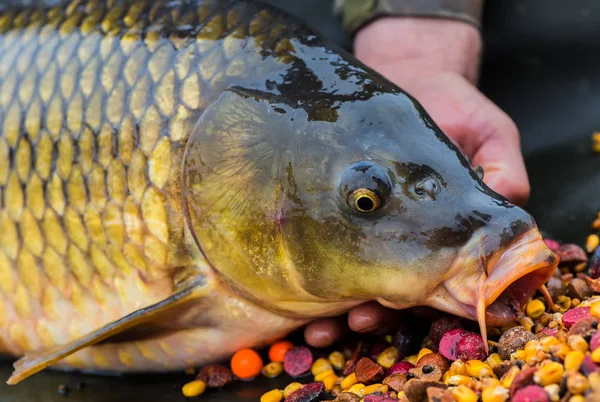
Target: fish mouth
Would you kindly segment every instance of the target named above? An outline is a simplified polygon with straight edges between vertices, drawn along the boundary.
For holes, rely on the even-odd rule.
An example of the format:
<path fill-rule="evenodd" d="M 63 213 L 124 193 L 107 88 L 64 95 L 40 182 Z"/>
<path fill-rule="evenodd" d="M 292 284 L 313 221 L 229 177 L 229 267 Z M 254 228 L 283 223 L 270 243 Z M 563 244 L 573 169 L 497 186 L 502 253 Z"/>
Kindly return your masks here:
<path fill-rule="evenodd" d="M 547 300 L 551 300 L 544 285 L 552 276 L 559 262 L 559 257 L 546 246 L 541 235 L 537 229 L 530 229 L 511 243 L 504 249 L 485 261 L 480 256 L 480 250 L 474 246 L 468 256 L 458 260 L 458 273 L 444 283 L 436 293 L 435 298 L 429 300 L 431 306 L 478 322 L 482 337 L 487 340 L 487 327 L 506 327 L 516 323 L 523 314 L 522 310 L 526 302 L 540 289 Z M 477 238 L 475 243 L 480 242 Z"/>

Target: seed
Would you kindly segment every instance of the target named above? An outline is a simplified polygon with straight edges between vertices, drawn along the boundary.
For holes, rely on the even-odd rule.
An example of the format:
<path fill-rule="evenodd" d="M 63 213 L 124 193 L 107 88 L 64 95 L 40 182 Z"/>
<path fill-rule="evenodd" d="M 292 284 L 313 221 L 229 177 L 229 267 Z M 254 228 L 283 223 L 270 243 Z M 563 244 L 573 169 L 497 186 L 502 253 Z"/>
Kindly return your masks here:
<path fill-rule="evenodd" d="M 544 387 L 544 391 L 550 396 L 550 400 L 554 402 L 558 402 L 560 398 L 560 386 L 557 384 L 552 384 Z"/>
<path fill-rule="evenodd" d="M 330 392 L 336 384 L 338 377 L 334 374 L 323 379 L 323 382 L 326 392 Z"/>
<path fill-rule="evenodd" d="M 581 335 L 572 335 L 568 337 L 568 344 L 572 350 L 578 350 L 582 352 L 586 352 L 588 350 L 589 346 L 587 342 L 585 340 Z"/>
<path fill-rule="evenodd" d="M 466 370 L 468 374 L 472 377 L 478 378 L 482 378 L 482 376 L 487 374 L 491 372 L 493 377 L 493 372 L 489 366 L 489 365 L 477 360 L 470 360 L 466 362 Z"/>
<path fill-rule="evenodd" d="M 482 394 L 482 402 L 503 402 L 507 400 L 509 396 L 509 390 L 500 386 L 495 386 L 497 387 L 484 388 Z"/>
<path fill-rule="evenodd" d="M 417 355 L 411 355 L 407 357 L 404 360 L 414 365 L 418 364 L 417 363 Z"/>
<path fill-rule="evenodd" d="M 261 396 L 260 401 L 261 402 L 279 402 L 282 400 L 283 396 L 283 392 L 277 389 L 276 389 L 269 391 Z"/>
<path fill-rule="evenodd" d="M 342 352 L 337 351 L 333 351 L 329 356 L 329 361 L 334 368 L 338 370 L 342 370 L 344 368 L 346 360 Z"/>
<path fill-rule="evenodd" d="M 206 383 L 203 381 L 199 380 L 196 380 L 189 382 L 182 387 L 182 394 L 186 397 L 195 397 L 200 395 L 204 393 L 206 388 Z"/>
<path fill-rule="evenodd" d="M 526 309 L 526 313 L 530 318 L 535 319 L 539 317 L 544 313 L 546 308 L 543 302 L 537 299 L 534 299 L 529 302 L 528 303 Z"/>
<path fill-rule="evenodd" d="M 596 363 L 600 363 L 600 348 L 598 348 L 592 352 L 591 356 L 592 360 Z"/>
<path fill-rule="evenodd" d="M 586 241 L 586 249 L 588 253 L 591 253 L 600 243 L 600 239 L 596 234 L 592 234 L 590 235 L 589 235 Z"/>
<path fill-rule="evenodd" d="M 600 229 L 600 218 L 596 218 L 592 223 L 592 229 L 596 230 Z"/>
<path fill-rule="evenodd" d="M 360 389 L 358 393 L 360 395 L 358 396 L 363 396 L 371 394 L 378 392 L 380 392 L 384 394 L 388 391 L 388 387 L 387 385 L 379 384 L 373 384 Z"/>
<path fill-rule="evenodd" d="M 297 382 L 293 382 L 289 384 L 284 388 L 283 393 L 284 398 L 287 399 L 289 396 L 291 394 L 302 387 L 302 384 Z"/>
<path fill-rule="evenodd" d="M 585 400 L 584 396 L 580 395 L 575 395 L 570 398 L 569 398 L 568 402 L 585 402 Z"/>
<path fill-rule="evenodd" d="M 597 318 L 600 318 L 600 302 L 596 302 L 591 305 L 590 312 L 591 315 Z"/>
<path fill-rule="evenodd" d="M 390 346 L 383 351 L 377 358 L 377 363 L 387 369 L 389 369 L 395 363 L 398 358 L 399 354 L 399 350 L 394 346 Z M 418 357 L 417 360 L 418 362 Z"/>
<path fill-rule="evenodd" d="M 420 350 L 417 357 L 417 362 L 424 356 L 428 354 L 433 353 L 432 350 L 425 348 L 424 348 Z"/>
<path fill-rule="evenodd" d="M 280 362 L 270 362 L 263 367 L 262 372 L 263 376 L 267 377 L 268 378 L 274 378 L 279 376 L 283 371 L 283 364 Z"/>
<path fill-rule="evenodd" d="M 449 371 L 451 376 L 452 375 L 465 375 L 467 374 L 466 367 L 464 362 L 460 360 L 455 360 L 451 365 Z"/>
<path fill-rule="evenodd" d="M 600 132 L 597 132 L 593 133 L 591 138 L 592 140 L 592 151 L 596 153 L 600 153 Z"/>
<path fill-rule="evenodd" d="M 346 392 L 350 392 L 356 394 L 358 394 L 358 390 L 359 391 L 364 388 L 365 388 L 365 385 L 361 383 L 358 383 L 351 386 L 351 387 L 346 390 Z"/>
<path fill-rule="evenodd" d="M 336 375 L 335 374 L 333 369 L 329 369 L 318 374 L 314 377 L 315 382 L 321 382 L 326 378 L 332 375 Z"/>
<path fill-rule="evenodd" d="M 564 372 L 564 368 L 560 363 L 549 361 L 548 363 L 543 365 L 535 372 L 534 377 L 534 382 L 543 386 L 559 383 L 562 378 Z"/>
<path fill-rule="evenodd" d="M 493 369 L 498 366 L 500 366 L 503 362 L 502 358 L 497 353 L 493 353 L 487 358 L 485 362 Z"/>
<path fill-rule="evenodd" d="M 452 395 L 457 402 L 478 402 L 478 397 L 476 393 L 465 385 L 460 385 L 452 390 Z"/>
<path fill-rule="evenodd" d="M 572 351 L 568 353 L 567 354 L 564 360 L 564 364 L 565 370 L 569 371 L 570 370 L 578 371 L 581 364 L 585 356 L 583 352 L 576 350 L 578 351 Z"/>
<path fill-rule="evenodd" d="M 513 381 L 517 375 L 520 371 L 519 367 L 515 366 L 513 366 L 507 371 L 501 379 L 502 385 L 506 388 L 510 388 L 511 385 Z"/>
<path fill-rule="evenodd" d="M 332 366 L 328 359 L 323 358 L 319 358 L 312 364 L 311 369 L 311 373 L 315 376 L 320 373 L 328 370 L 332 369 Z"/>
<path fill-rule="evenodd" d="M 340 385 L 342 389 L 342 390 L 346 390 L 358 382 L 357 378 L 355 373 L 352 373 L 346 377 L 341 381 Z"/>
<path fill-rule="evenodd" d="M 571 352 L 571 348 L 567 345 L 563 344 L 559 344 L 551 347 L 551 352 L 552 354 L 560 359 L 564 360 L 569 352 Z"/>
<path fill-rule="evenodd" d="M 582 394 L 588 389 L 590 385 L 587 379 L 582 375 L 577 373 L 567 378 L 567 389 L 574 394 Z"/>

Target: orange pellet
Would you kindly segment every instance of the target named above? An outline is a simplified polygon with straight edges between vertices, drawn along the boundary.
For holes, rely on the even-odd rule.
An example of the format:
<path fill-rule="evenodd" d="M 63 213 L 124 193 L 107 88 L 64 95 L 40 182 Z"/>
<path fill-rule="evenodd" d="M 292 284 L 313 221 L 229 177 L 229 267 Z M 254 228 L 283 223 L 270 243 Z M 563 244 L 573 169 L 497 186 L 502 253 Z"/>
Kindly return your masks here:
<path fill-rule="evenodd" d="M 251 349 L 241 349 L 235 353 L 231 360 L 231 370 L 238 378 L 245 379 L 250 379 L 259 375 L 263 367 L 263 361 L 257 352 Z"/>
<path fill-rule="evenodd" d="M 276 362 L 284 362 L 284 357 L 288 350 L 289 350 L 294 346 L 291 342 L 287 341 L 281 341 L 275 343 L 270 347 L 268 356 L 270 360 Z"/>

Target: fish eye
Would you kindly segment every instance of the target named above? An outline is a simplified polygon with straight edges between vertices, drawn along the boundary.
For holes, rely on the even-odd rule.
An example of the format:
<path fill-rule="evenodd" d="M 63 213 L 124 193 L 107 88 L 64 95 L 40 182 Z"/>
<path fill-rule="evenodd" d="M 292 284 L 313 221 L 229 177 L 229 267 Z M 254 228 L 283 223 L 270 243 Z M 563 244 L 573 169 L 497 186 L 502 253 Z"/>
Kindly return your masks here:
<path fill-rule="evenodd" d="M 340 180 L 339 188 L 341 199 L 345 202 L 347 206 L 356 211 L 365 214 L 373 212 L 381 208 L 391 193 L 390 175 L 386 171 L 386 170 L 377 164 L 369 161 L 357 162 L 349 166 L 343 174 Z"/>

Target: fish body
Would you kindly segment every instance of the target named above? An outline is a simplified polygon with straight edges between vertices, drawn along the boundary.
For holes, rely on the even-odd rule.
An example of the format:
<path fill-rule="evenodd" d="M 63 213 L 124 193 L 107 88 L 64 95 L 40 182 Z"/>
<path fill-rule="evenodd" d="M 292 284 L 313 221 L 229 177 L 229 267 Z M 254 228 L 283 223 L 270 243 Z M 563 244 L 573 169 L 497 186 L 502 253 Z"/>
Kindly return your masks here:
<path fill-rule="evenodd" d="M 496 299 L 522 302 L 544 283 L 556 266 L 557 258 L 544 246 L 532 217 L 486 187 L 470 164 L 412 97 L 281 11 L 255 2 L 228 0 L 121 1 L 79 0 L 52 7 L 6 8 L 0 17 L 0 351 L 22 357 L 9 383 L 15 383 L 47 366 L 88 371 L 137 372 L 177 370 L 226 358 L 239 348 L 263 346 L 317 317 L 333 316 L 373 299 L 395 309 L 425 304 L 482 322 L 507 313 L 501 306 L 491 307 Z M 516 282 L 521 296 L 506 295 Z"/>

